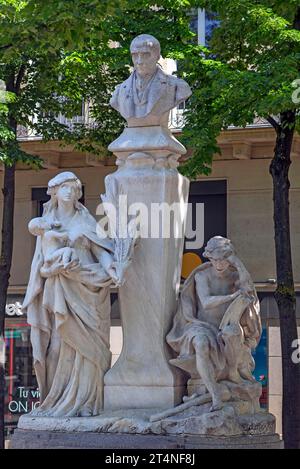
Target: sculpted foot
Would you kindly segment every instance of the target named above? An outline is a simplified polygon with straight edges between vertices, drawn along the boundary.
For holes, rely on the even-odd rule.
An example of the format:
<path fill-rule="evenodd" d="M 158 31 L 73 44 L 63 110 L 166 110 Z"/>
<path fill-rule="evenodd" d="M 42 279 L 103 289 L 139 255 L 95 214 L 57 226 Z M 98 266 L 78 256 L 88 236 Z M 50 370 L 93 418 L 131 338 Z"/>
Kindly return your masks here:
<path fill-rule="evenodd" d="M 216 411 L 221 410 L 224 404 L 219 396 L 217 397 L 213 397 L 213 401 L 212 405 L 210 409 L 210 412 L 212 412 Z"/>
<path fill-rule="evenodd" d="M 83 407 L 80 411 L 80 412 L 79 416 L 82 417 L 88 417 L 92 416 L 92 410 L 88 407 Z"/>
<path fill-rule="evenodd" d="M 236 371 L 236 373 L 232 372 L 233 373 L 229 373 L 228 377 L 228 381 L 229 381 L 236 384 L 240 384 L 242 381 L 241 377 L 240 376 Z"/>
<path fill-rule="evenodd" d="M 194 393 L 190 396 L 183 396 L 183 401 L 184 403 L 189 401 L 197 397 L 199 395 L 196 393 Z"/>

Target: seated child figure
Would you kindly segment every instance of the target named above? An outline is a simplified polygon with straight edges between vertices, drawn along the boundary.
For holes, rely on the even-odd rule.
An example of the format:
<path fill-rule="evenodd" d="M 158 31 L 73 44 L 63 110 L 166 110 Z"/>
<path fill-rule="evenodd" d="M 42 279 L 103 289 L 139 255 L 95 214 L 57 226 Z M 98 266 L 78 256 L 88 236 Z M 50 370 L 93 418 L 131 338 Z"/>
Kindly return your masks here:
<path fill-rule="evenodd" d="M 41 236 L 42 251 L 44 259 L 44 263 L 42 270 L 46 273 L 54 263 L 59 262 L 63 264 L 64 269 L 73 265 L 74 260 L 74 249 L 68 246 L 68 241 L 69 241 L 67 233 L 63 231 L 59 231 L 61 225 L 59 222 L 50 224 L 44 217 L 37 217 L 30 221 L 28 228 L 31 234 L 35 236 Z"/>

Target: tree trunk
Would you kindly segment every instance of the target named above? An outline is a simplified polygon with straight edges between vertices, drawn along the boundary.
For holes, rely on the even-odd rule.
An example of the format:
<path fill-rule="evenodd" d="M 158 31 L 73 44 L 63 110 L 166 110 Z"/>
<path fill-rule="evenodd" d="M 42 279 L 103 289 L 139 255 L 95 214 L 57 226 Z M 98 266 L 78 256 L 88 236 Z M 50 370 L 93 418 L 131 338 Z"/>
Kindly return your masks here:
<path fill-rule="evenodd" d="M 1 242 L 0 265 L 0 449 L 5 447 L 4 435 L 5 431 L 4 425 L 5 415 L 5 399 L 6 393 L 5 370 L 5 313 L 11 266 L 12 262 L 13 246 L 14 218 L 15 181 L 15 163 L 10 166 L 5 166 L 4 171 L 4 177 L 2 193 L 3 193 L 2 233 Z M 16 133 L 17 123 L 13 118 L 9 118 L 9 127 Z"/>
<path fill-rule="evenodd" d="M 281 122 L 276 130 L 277 134 L 274 156 L 269 169 L 273 179 L 273 199 L 277 279 L 277 286 L 275 297 L 279 310 L 282 356 L 283 390 L 283 405 L 282 409 L 283 421 L 283 436 L 286 448 L 300 448 L 300 407 L 299 403 L 300 389 L 300 364 L 293 363 L 292 356 L 294 349 L 292 345 L 294 340 L 298 338 L 297 332 L 296 309 L 296 300 L 293 276 L 290 234 L 289 199 L 289 169 L 291 162 L 290 157 L 295 125 L 295 115 L 293 111 L 286 111 L 280 115 Z"/>

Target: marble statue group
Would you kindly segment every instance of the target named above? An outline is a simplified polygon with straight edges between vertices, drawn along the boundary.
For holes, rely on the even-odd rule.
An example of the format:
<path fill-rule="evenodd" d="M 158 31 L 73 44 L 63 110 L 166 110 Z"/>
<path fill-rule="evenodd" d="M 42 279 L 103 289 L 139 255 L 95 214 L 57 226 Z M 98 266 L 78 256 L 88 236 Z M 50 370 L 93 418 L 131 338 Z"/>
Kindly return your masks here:
<path fill-rule="evenodd" d="M 136 248 L 133 239 L 129 254 L 118 260 L 117 252 L 122 242 L 115 233 L 115 238 L 99 237 L 95 219 L 81 202 L 82 184 L 73 172 L 62 172 L 48 182 L 49 201 L 44 206 L 43 215 L 29 222 L 29 231 L 37 240 L 27 292 L 23 306 L 30 325 L 35 369 L 41 396 L 41 405 L 24 419 L 22 428 L 26 428 L 26 418 L 51 418 L 109 416 L 111 412 L 119 412 L 119 419 L 113 421 L 115 431 L 167 433 L 172 426 L 172 431 L 214 435 L 241 434 L 252 425 L 254 416 L 260 416 L 259 399 L 262 386 L 253 378 L 254 362 L 252 354 L 260 339 L 261 328 L 259 300 L 249 273 L 237 254 L 230 240 L 217 235 L 207 242 L 203 255 L 205 262 L 193 271 L 180 288 L 181 263 L 184 239 L 140 239 Z M 152 36 L 143 34 L 134 39 L 130 47 L 134 68 L 130 77 L 117 87 L 111 98 L 111 105 L 128 121 L 125 130 L 109 147 L 117 157 L 118 171 L 106 177 L 106 199 L 117 204 L 117 194 L 127 193 L 128 203 L 141 202 L 150 207 L 152 202 L 187 203 L 189 183 L 176 169 L 178 158 L 187 151 L 168 130 L 169 111 L 190 97 L 192 91 L 184 80 L 166 74 L 158 63 L 160 56 L 160 43 Z M 123 349 L 118 361 L 111 368 L 110 335 L 110 286 L 118 287 L 123 333 Z M 140 409 L 146 409 L 148 413 L 142 424 L 132 423 Z M 122 412 L 126 413 L 133 418 L 127 428 Z M 186 215 L 183 211 L 179 224 L 184 226 Z M 103 433 L 109 427 L 107 420 L 103 425 Z"/>
<path fill-rule="evenodd" d="M 113 262 L 113 244 L 100 239 L 96 233 L 96 221 L 89 212 L 79 201 L 81 197 L 81 182 L 73 173 L 64 172 L 52 179 L 48 185 L 48 192 L 51 198 L 44 208 L 43 216 L 32 220 L 29 225 L 30 232 L 37 237 L 36 249 L 32 265 L 31 274 L 23 307 L 27 312 L 28 321 L 31 325 L 31 338 L 37 378 L 42 402 L 38 410 L 38 415 L 55 416 L 95 415 L 103 408 L 103 376 L 110 366 L 111 356 L 109 345 L 110 319 L 110 307 L 109 286 L 116 278 Z"/>

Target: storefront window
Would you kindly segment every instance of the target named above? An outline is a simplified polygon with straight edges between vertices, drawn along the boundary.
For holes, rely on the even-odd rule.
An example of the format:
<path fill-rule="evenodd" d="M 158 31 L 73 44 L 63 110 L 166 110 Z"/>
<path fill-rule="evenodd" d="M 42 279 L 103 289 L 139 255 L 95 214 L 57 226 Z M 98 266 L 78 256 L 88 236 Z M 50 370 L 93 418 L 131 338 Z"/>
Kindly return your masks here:
<path fill-rule="evenodd" d="M 255 365 L 254 376 L 256 380 L 262 384 L 262 394 L 260 399 L 260 403 L 262 408 L 268 408 L 268 367 L 267 363 L 268 359 L 267 336 L 267 329 L 263 328 L 260 342 L 257 347 L 253 353 L 253 356 L 255 361 Z"/>
<path fill-rule="evenodd" d="M 6 390 L 5 415 L 5 427 L 7 436 L 11 433 L 16 426 L 20 415 L 30 412 L 39 402 L 39 395 L 33 364 L 32 350 L 30 340 L 30 327 L 22 317 L 10 318 L 6 320 L 5 334 L 6 354 Z"/>

